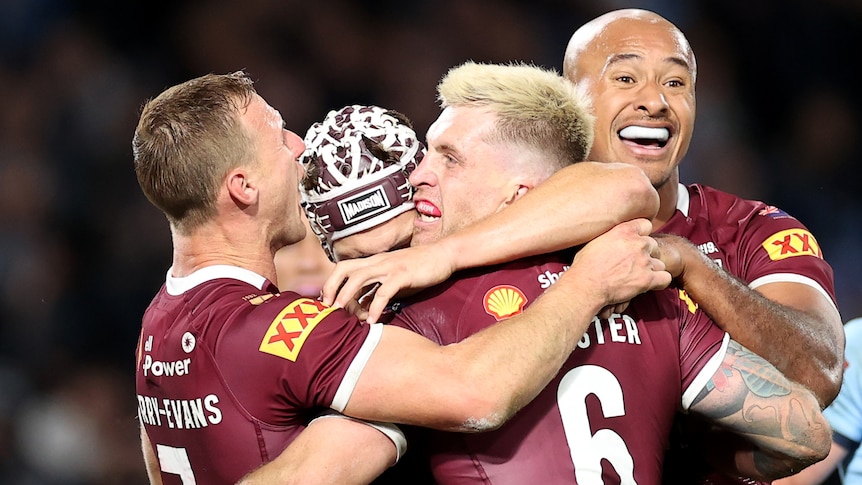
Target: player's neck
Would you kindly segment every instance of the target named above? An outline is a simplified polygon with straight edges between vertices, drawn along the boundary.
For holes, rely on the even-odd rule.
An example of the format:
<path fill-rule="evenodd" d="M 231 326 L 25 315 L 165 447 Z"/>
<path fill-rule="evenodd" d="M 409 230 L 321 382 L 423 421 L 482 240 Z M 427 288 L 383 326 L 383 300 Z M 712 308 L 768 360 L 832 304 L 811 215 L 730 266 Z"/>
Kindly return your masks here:
<path fill-rule="evenodd" d="M 268 248 L 259 242 L 247 243 L 243 240 L 233 240 L 218 232 L 204 230 L 190 236 L 173 234 L 173 247 L 172 276 L 177 277 L 187 276 L 205 267 L 217 265 L 227 265 L 240 267 L 257 273 L 276 283 L 276 274 L 274 262 L 274 256 Z"/>
<path fill-rule="evenodd" d="M 677 206 L 679 186 L 679 181 L 678 174 L 671 177 L 657 189 L 660 199 L 660 205 L 658 213 L 653 220 L 653 232 L 662 227 L 674 215 Z"/>

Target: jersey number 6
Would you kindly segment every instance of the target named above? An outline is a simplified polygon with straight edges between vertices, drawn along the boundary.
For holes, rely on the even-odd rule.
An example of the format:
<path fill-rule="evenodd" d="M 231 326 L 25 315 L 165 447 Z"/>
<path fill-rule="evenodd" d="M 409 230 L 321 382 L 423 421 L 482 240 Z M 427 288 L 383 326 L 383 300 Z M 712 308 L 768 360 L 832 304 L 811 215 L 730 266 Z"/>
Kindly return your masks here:
<path fill-rule="evenodd" d="M 615 376 L 605 368 L 593 365 L 583 365 L 570 370 L 561 380 L 557 394 L 558 404 L 575 472 L 577 483 L 584 485 L 603 485 L 601 460 L 605 459 L 611 463 L 619 476 L 621 485 L 636 485 L 633 474 L 633 460 L 623 439 L 611 429 L 601 429 L 592 435 L 586 405 L 586 397 L 592 393 L 598 398 L 605 418 L 624 416 L 625 410 L 621 386 Z"/>

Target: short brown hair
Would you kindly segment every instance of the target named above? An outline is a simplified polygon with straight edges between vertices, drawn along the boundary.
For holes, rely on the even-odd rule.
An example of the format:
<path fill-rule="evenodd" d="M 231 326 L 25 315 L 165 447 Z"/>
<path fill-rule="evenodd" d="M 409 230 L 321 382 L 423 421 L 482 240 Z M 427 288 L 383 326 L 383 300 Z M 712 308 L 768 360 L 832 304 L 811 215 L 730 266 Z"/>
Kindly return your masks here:
<path fill-rule="evenodd" d="M 247 107 L 256 92 L 252 81 L 245 72 L 239 71 L 229 74 L 208 74 L 169 88 L 143 106 L 132 144 L 136 176 L 144 193 L 153 204 L 164 212 L 172 227 L 182 234 L 187 234 L 210 219 L 215 214 L 215 204 L 220 182 L 230 169 L 254 162 L 254 141 L 241 124 L 240 112 Z"/>

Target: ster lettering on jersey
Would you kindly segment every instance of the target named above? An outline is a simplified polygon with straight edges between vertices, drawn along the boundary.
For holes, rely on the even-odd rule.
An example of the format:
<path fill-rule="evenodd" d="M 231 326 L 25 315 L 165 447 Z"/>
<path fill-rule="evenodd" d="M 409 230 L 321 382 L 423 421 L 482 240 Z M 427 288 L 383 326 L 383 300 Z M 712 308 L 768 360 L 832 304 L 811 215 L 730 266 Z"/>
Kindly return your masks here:
<path fill-rule="evenodd" d="M 766 250 L 771 260 L 776 261 L 797 256 L 814 256 L 822 259 L 822 256 L 819 245 L 811 233 L 802 229 L 788 229 L 776 233 L 768 238 L 762 243 L 762 247 Z"/>
<path fill-rule="evenodd" d="M 295 362 L 304 343 L 315 327 L 330 313 L 336 308 L 327 307 L 320 302 L 309 298 L 303 298 L 294 301 L 281 311 L 268 328 L 259 348 L 260 351 Z"/>
<path fill-rule="evenodd" d="M 609 318 L 605 319 L 601 319 L 597 316 L 593 318 L 592 324 L 587 330 L 578 343 L 577 347 L 583 349 L 590 347 L 592 345 L 603 345 L 609 343 L 621 343 L 626 344 L 641 345 L 637 321 L 629 315 L 615 313 Z"/>
<path fill-rule="evenodd" d="M 523 310 L 527 300 L 523 292 L 519 289 L 510 285 L 500 285 L 494 287 L 487 291 L 483 299 L 483 304 L 485 311 L 499 321 L 521 313 Z"/>
<path fill-rule="evenodd" d="M 694 314 L 698 308 L 698 304 L 692 300 L 690 296 L 684 290 L 680 289 L 679 292 L 679 298 L 686 303 L 688 309 L 690 313 Z"/>

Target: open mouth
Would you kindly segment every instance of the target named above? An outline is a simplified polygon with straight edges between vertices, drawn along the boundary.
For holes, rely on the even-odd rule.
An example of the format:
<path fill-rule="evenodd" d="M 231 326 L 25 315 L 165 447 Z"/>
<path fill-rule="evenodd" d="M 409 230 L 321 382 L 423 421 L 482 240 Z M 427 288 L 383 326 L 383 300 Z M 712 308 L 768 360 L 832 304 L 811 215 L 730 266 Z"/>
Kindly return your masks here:
<path fill-rule="evenodd" d="M 419 219 L 424 222 L 433 222 L 439 220 L 441 213 L 439 209 L 433 204 L 427 201 L 421 200 L 415 202 L 415 209 L 419 215 Z"/>
<path fill-rule="evenodd" d="M 669 129 L 665 128 L 648 127 L 633 125 L 620 130 L 618 134 L 620 138 L 624 141 L 637 144 L 645 147 L 662 148 L 666 145 L 670 135 Z"/>

